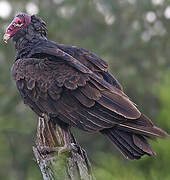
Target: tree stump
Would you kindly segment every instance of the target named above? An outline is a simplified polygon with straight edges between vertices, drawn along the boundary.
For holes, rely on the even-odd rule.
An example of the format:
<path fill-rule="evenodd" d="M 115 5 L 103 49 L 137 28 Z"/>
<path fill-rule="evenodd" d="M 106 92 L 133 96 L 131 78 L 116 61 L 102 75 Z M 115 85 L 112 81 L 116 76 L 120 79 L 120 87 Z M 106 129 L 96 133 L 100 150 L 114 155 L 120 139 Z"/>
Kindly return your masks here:
<path fill-rule="evenodd" d="M 69 128 L 65 129 L 64 129 L 50 121 L 48 116 L 45 116 L 42 118 L 39 117 L 37 129 L 36 147 L 33 147 L 33 150 L 36 161 L 39 166 L 40 169 L 44 180 L 93 180 L 95 179 L 92 174 L 91 167 L 85 151 L 78 145 L 73 136 L 71 133 Z M 62 147 L 65 145 L 71 148 L 66 148 L 62 152 Z M 61 151 L 57 151 L 56 149 L 60 149 L 61 147 Z"/>

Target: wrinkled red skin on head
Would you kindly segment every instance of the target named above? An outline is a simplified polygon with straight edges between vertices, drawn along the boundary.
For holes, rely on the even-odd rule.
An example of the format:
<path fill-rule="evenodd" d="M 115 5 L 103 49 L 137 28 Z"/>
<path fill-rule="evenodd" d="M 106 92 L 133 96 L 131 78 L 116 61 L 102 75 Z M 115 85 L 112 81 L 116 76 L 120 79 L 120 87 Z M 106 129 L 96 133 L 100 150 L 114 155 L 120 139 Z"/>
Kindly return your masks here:
<path fill-rule="evenodd" d="M 8 35 L 9 35 L 9 39 L 14 36 L 15 33 L 20 30 L 27 26 L 31 21 L 31 16 L 30 16 L 26 14 L 21 14 L 17 16 L 16 16 L 11 23 L 7 28 L 5 34 Z M 20 21 L 24 24 L 20 27 L 15 27 L 15 23 L 16 25 L 18 21 Z"/>

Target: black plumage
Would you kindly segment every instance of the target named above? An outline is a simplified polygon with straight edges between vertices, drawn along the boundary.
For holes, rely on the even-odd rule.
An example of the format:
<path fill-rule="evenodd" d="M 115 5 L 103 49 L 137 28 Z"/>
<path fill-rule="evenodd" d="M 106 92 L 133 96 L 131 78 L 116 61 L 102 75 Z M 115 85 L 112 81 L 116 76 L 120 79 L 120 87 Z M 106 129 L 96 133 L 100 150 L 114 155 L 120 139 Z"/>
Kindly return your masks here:
<path fill-rule="evenodd" d="M 108 72 L 108 64 L 100 58 L 85 49 L 73 46 L 68 46 L 47 40 L 46 23 L 36 16 L 30 16 L 26 14 L 19 14 L 14 19 L 7 29 L 4 39 L 6 41 L 12 37 L 17 51 L 17 57 L 12 67 L 12 74 L 24 103 L 28 105 L 38 116 L 49 115 L 53 120 L 65 122 L 70 127 L 74 126 L 88 132 L 98 132 L 103 134 L 108 137 L 111 141 L 121 152 L 127 159 L 137 159 L 146 154 L 151 156 L 155 155 L 147 141 L 148 138 L 159 137 L 164 137 L 168 136 L 167 133 L 154 125 L 151 120 L 141 113 L 134 104 L 123 91 L 123 89 L 119 82 Z M 18 20 L 22 22 L 22 26 L 16 27 Z"/>

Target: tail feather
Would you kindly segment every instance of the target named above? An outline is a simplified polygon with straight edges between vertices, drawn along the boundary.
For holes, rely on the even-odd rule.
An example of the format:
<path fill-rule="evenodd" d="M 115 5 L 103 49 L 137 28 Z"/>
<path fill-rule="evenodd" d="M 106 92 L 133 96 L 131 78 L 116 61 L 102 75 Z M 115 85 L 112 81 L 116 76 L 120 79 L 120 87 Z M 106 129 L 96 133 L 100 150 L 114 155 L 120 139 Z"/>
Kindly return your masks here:
<path fill-rule="evenodd" d="M 138 126 L 129 124 L 127 123 L 123 123 L 125 124 L 119 124 L 119 128 L 123 130 L 127 129 L 125 130 L 128 132 L 133 132 L 138 134 L 142 134 L 152 138 L 152 137 L 156 137 L 165 138 L 169 135 L 166 132 L 155 126 L 151 127 Z"/>
<path fill-rule="evenodd" d="M 117 131 L 116 134 L 123 139 L 125 143 L 123 144 L 127 143 L 125 144 L 128 144 L 129 147 L 130 145 L 131 149 L 132 147 L 135 152 L 137 151 L 137 155 L 139 152 L 139 154 L 144 155 L 144 153 L 140 148 L 136 147 L 136 146 L 133 142 L 133 136 L 131 136 L 127 135 L 127 132 L 120 131 L 122 132 L 120 134 L 118 130 L 115 131 Z M 113 132 L 112 133 L 113 135 Z"/>
<path fill-rule="evenodd" d="M 146 154 L 153 156 L 157 155 L 156 154 L 152 149 L 150 145 L 148 143 L 146 139 L 142 136 L 137 135 L 133 135 L 133 141 L 136 146 L 140 148 L 142 148 L 142 149 L 145 153 Z"/>
<path fill-rule="evenodd" d="M 118 138 L 114 138 L 116 137 L 114 136 L 109 133 L 102 133 L 104 134 L 108 137 L 118 150 L 123 154 L 125 158 L 130 159 L 138 159 L 141 157 L 139 156 L 134 156 L 131 151 L 127 150 L 124 145 L 119 142 L 120 141 L 116 139 Z"/>
<path fill-rule="evenodd" d="M 127 159 L 139 159 L 144 155 L 154 156 L 156 154 L 152 149 L 150 145 L 148 144 L 147 139 L 152 139 L 156 137 L 164 138 L 169 136 L 166 132 L 159 128 L 154 125 L 153 124 L 150 119 L 145 116 L 146 115 L 140 115 L 142 116 L 138 119 L 134 120 L 128 120 L 125 122 L 120 123 L 114 127 L 107 129 L 102 130 L 101 133 L 107 136 L 111 141 Z"/>
<path fill-rule="evenodd" d="M 153 124 L 149 118 L 142 114 L 140 118 L 132 121 L 133 120 L 128 120 L 128 121 L 124 123 L 121 123 L 117 126 L 119 126 L 119 129 L 125 130 L 129 132 L 133 132 L 138 134 L 142 134 L 147 136 L 151 138 L 156 137 L 165 138 L 169 136 L 166 132 L 159 128 L 154 125 Z"/>
<path fill-rule="evenodd" d="M 133 160 L 134 159 L 139 159 L 144 155 L 154 156 L 155 154 L 155 153 L 151 148 L 149 144 L 147 142 L 145 138 L 140 135 L 134 134 L 120 130 L 116 128 L 110 128 L 112 129 L 103 130 L 101 133 L 107 136 L 120 152 L 123 154 L 125 158 Z"/>

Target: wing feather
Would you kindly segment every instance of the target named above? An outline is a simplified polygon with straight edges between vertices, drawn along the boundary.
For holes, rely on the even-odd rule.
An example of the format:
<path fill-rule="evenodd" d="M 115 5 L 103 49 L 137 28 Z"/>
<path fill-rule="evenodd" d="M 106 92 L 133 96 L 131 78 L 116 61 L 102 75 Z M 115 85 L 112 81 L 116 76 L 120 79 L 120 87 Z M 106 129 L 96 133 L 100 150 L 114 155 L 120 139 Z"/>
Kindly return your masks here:
<path fill-rule="evenodd" d="M 123 96 L 120 96 L 107 91 L 103 91 L 101 97 L 97 102 L 106 108 L 117 113 L 118 114 L 130 119 L 135 119 L 139 118 L 141 114 L 137 109 L 132 103 L 131 101 Z"/>
<path fill-rule="evenodd" d="M 141 114 L 125 93 L 122 91 L 122 87 L 114 77 L 107 72 L 107 64 L 101 59 L 87 51 L 86 50 L 73 47 L 71 49 L 62 47 L 59 48 L 42 46 L 34 49 L 30 58 L 18 59 L 14 64 L 12 68 L 12 74 L 16 82 L 17 86 L 24 101 L 27 104 L 40 116 L 44 113 L 55 116 L 59 118 L 70 125 L 78 127 L 88 132 L 100 131 L 106 128 L 111 128 L 118 125 L 120 129 L 126 128 L 128 131 L 141 132 L 147 135 L 156 135 L 160 136 L 162 132 L 152 126 L 149 120 L 143 119 L 145 120 L 140 119 Z M 124 137 L 117 135 L 122 143 L 125 141 Z M 40 59 L 36 57 L 41 57 L 41 53 L 43 53 L 43 58 Z M 138 125 L 142 123 L 146 124 L 144 126 Z M 134 146 L 130 144 L 126 147 L 132 146 L 132 150 Z"/>
<path fill-rule="evenodd" d="M 137 109 L 124 93 L 110 84 L 105 81 L 100 77 L 99 77 L 89 70 L 90 74 L 81 72 L 70 66 L 64 63 L 55 61 L 56 62 L 49 61 L 46 58 L 44 59 L 29 58 L 27 59 L 17 60 L 12 70 L 12 74 L 18 85 L 18 88 L 24 92 L 26 97 L 32 98 L 33 101 L 38 104 L 38 105 L 42 111 L 44 106 L 44 112 L 55 113 L 60 112 L 60 106 L 59 101 L 62 101 L 61 104 L 64 103 L 65 108 L 69 109 L 71 111 L 74 106 L 74 102 L 79 103 L 85 107 L 88 108 L 95 106 L 95 101 L 107 109 L 122 116 L 126 118 L 134 119 L 139 117 L 140 113 Z M 69 93 L 71 93 L 74 98 L 70 99 L 71 98 Z M 75 106 L 75 109 L 78 110 L 78 107 Z M 31 65 L 34 64 L 34 66 Z"/>
<path fill-rule="evenodd" d="M 90 99 L 81 92 L 82 91 L 74 90 L 76 91 L 72 92 L 72 94 L 80 103 L 86 107 L 88 107 L 89 108 L 94 106 L 95 102 L 94 100 Z"/>

